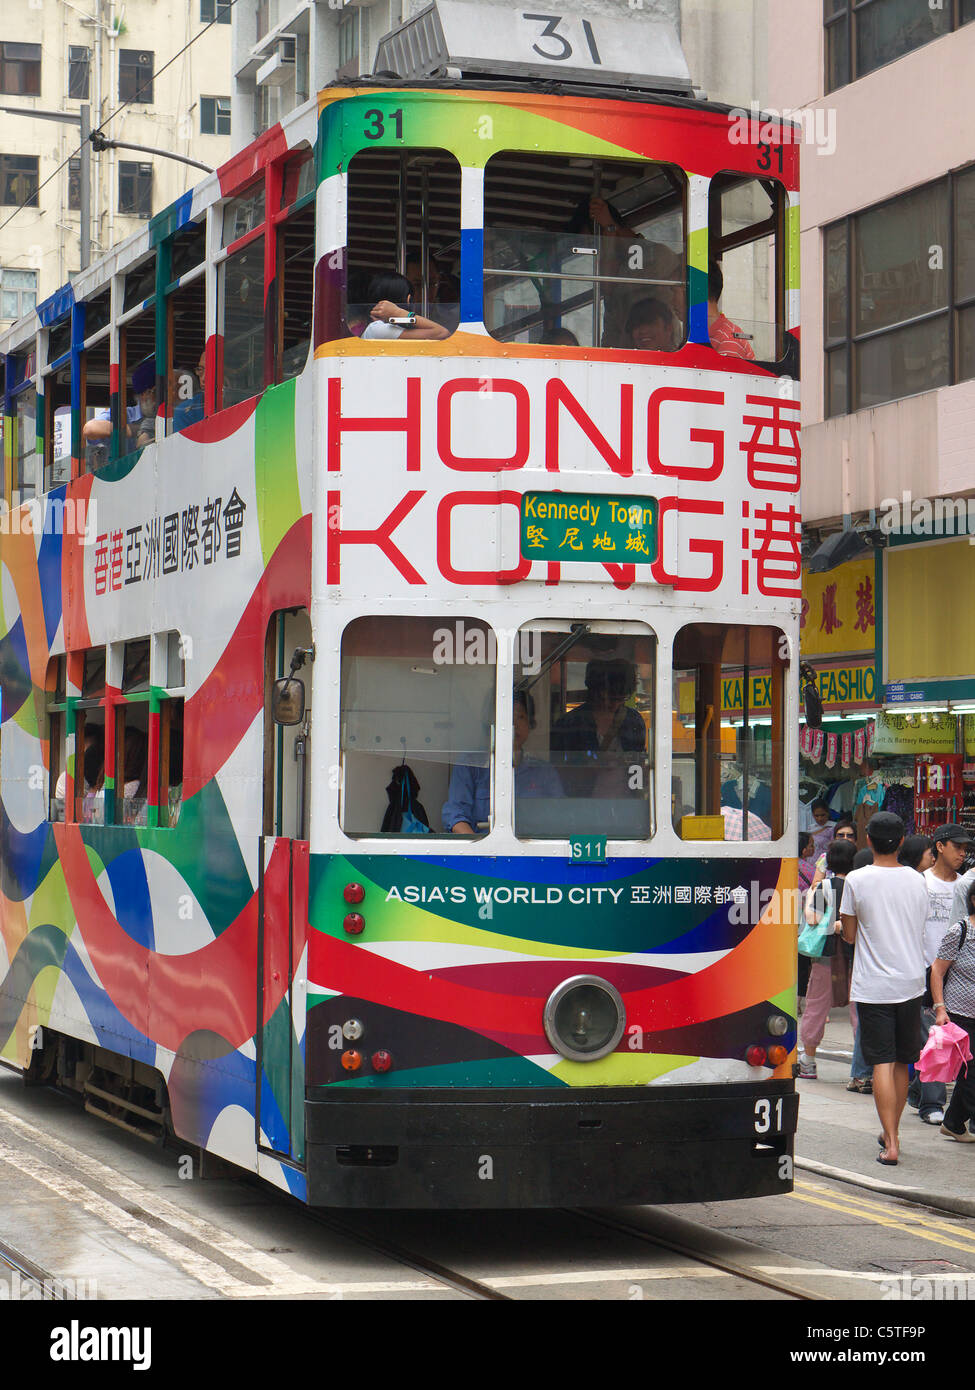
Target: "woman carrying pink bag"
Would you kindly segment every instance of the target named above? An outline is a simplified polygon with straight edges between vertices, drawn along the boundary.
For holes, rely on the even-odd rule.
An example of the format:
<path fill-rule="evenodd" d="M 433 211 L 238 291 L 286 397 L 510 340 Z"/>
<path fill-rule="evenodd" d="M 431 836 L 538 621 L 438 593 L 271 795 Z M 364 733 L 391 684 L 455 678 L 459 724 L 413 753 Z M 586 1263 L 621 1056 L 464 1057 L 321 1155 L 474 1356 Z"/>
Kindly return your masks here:
<path fill-rule="evenodd" d="M 966 906 L 969 914 L 966 920 L 955 923 L 945 935 L 938 949 L 938 954 L 931 967 L 930 987 L 935 1009 L 935 1033 L 938 1027 L 953 1024 L 971 1037 L 975 1036 L 975 881 L 968 889 Z M 969 1133 L 968 1122 L 975 1119 L 975 1065 L 969 1064 L 958 1074 L 951 1101 L 939 1131 L 946 1138 L 958 1142 L 975 1143 L 975 1134 Z"/>

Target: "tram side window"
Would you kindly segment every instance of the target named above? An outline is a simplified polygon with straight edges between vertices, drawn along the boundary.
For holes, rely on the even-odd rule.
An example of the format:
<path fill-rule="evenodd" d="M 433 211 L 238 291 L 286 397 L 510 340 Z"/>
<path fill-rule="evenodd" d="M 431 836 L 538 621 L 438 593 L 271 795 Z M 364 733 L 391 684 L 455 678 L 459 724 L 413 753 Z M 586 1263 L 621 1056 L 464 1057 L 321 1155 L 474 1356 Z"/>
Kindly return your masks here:
<path fill-rule="evenodd" d="M 121 701 L 116 708 L 114 785 L 116 790 L 115 801 L 115 820 L 117 824 L 143 826 L 147 824 L 149 770 L 148 766 L 150 639 L 139 639 L 124 643 L 121 691 Z"/>
<path fill-rule="evenodd" d="M 733 174 L 721 174 L 711 181 L 709 208 L 709 276 L 708 327 L 712 346 L 720 353 L 770 364 L 779 363 L 786 357 L 785 310 L 784 231 L 785 194 L 782 186 L 771 180 L 761 180 Z"/>
<path fill-rule="evenodd" d="M 67 710 L 65 677 L 66 659 L 63 655 L 52 659 L 48 670 L 47 695 L 49 755 L 48 817 L 50 821 L 63 822 L 65 818 L 66 780 L 66 726 Z"/>
<path fill-rule="evenodd" d="M 219 405 L 224 408 L 258 395 L 264 389 L 265 353 L 264 262 L 264 238 L 261 234 L 221 263 L 218 269 L 218 323 L 223 336 L 223 369 Z"/>
<path fill-rule="evenodd" d="M 110 371 L 110 334 L 107 330 L 94 342 L 87 346 L 81 358 L 81 398 L 82 440 L 84 452 L 84 472 L 93 472 L 109 461 L 111 446 Z"/>
<path fill-rule="evenodd" d="M 163 828 L 175 828 L 179 821 L 181 809 L 183 774 L 183 734 L 184 702 L 182 698 L 167 699 L 162 703 L 160 717 L 158 788 L 159 826 Z"/>
<path fill-rule="evenodd" d="M 351 836 L 451 834 L 481 836 L 489 830 L 492 814 L 496 646 L 493 632 L 479 619 L 396 617 L 364 617 L 351 622 L 343 634 L 341 653 L 341 760 L 340 825 Z"/>
<path fill-rule="evenodd" d="M 788 647 L 779 628 L 716 624 L 695 624 L 682 628 L 675 639 L 673 659 L 672 810 L 674 828 L 686 840 L 728 840 L 771 841 L 781 837 L 784 827 L 784 780 L 783 763 L 785 696 L 788 663 L 783 654 Z"/>
<path fill-rule="evenodd" d="M 331 325 L 325 336 L 350 336 L 403 341 L 446 337 L 457 328 L 460 317 L 460 167 L 453 155 L 438 149 L 366 149 L 351 159 L 348 174 L 348 211 L 345 289 L 335 280 L 321 283 L 323 322 Z M 408 330 L 372 318 L 372 312 L 381 298 L 405 313 L 413 312 L 425 323 Z M 397 302 L 406 297 L 405 286 L 395 301 L 378 286 L 380 276 L 401 275 L 410 282 L 410 302 Z"/>
<path fill-rule="evenodd" d="M 36 390 L 32 384 L 24 384 L 33 376 L 35 360 L 33 352 L 12 358 L 9 384 L 11 389 L 17 388 L 12 403 L 12 490 L 11 505 L 15 507 L 35 496 L 36 456 Z"/>
<path fill-rule="evenodd" d="M 506 152 L 493 156 L 485 169 L 484 314 L 487 331 L 499 341 L 673 352 L 684 340 L 686 263 L 685 178 L 671 166 L 641 161 L 603 160 L 534 153 Z"/>
<path fill-rule="evenodd" d="M 70 364 L 66 364 L 56 370 L 45 373 L 44 380 L 44 469 L 43 486 L 45 491 L 70 479 L 71 461 L 71 397 Z"/>
<path fill-rule="evenodd" d="M 104 648 L 96 648 L 83 653 L 81 696 L 75 707 L 75 764 L 74 787 L 75 801 L 73 821 L 103 825 L 105 820 L 105 694 L 106 653 Z"/>
<path fill-rule="evenodd" d="M 638 624 L 589 624 L 581 622 L 524 627 L 518 634 L 514 656 L 513 743 L 515 834 L 524 839 L 594 835 L 617 839 L 644 839 L 653 833 L 653 732 L 655 637 Z"/>
<path fill-rule="evenodd" d="M 306 362 L 311 342 L 315 247 L 315 208 L 312 202 L 287 219 L 277 233 L 277 320 L 275 334 L 275 380 L 279 382 L 291 379 L 300 373 Z"/>
<path fill-rule="evenodd" d="M 202 420 L 204 412 L 205 352 L 205 279 L 201 276 L 167 296 L 168 333 L 167 394 L 170 405 L 167 423 L 168 432 L 180 432 L 188 426 Z"/>
<path fill-rule="evenodd" d="M 153 442 L 155 437 L 155 420 L 157 404 L 155 348 L 155 308 L 130 319 L 121 330 L 119 376 L 120 382 L 128 382 L 130 393 L 123 396 L 122 424 L 120 434 L 120 454 L 126 454 Z"/>

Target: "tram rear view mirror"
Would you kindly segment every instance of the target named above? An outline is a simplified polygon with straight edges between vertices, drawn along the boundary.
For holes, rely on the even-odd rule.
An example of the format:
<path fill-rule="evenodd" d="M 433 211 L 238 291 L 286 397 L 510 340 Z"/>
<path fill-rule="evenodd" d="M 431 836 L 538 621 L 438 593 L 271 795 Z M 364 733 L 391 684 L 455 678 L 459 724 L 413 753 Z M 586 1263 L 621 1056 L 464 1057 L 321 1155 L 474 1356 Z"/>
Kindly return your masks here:
<path fill-rule="evenodd" d="M 303 719 L 305 710 L 305 690 L 303 682 L 294 676 L 277 679 L 273 684 L 271 707 L 274 722 L 283 725 L 297 725 Z"/>

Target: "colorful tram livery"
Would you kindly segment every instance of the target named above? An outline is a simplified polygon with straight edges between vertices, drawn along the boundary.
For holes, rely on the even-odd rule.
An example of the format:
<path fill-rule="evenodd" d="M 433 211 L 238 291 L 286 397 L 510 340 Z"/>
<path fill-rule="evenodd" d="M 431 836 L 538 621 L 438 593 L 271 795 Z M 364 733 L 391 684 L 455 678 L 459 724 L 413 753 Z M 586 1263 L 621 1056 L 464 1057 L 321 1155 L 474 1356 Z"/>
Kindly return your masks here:
<path fill-rule="evenodd" d="M 150 1135 L 174 1134 L 317 1205 L 470 1207 L 717 1199 L 789 1191 L 794 1124 L 796 877 L 793 793 L 800 579 L 796 146 L 776 123 L 735 141 L 728 110 L 686 97 L 567 85 L 541 93 L 498 83 L 389 81 L 326 90 L 3 335 L 6 514 L 2 557 L 2 856 L 0 1042 L 3 1060 L 77 1092 L 91 1109 Z M 370 335 L 372 274 L 407 269 L 418 315 L 446 330 L 436 339 Z M 708 310 L 709 263 L 723 270 L 721 318 Z M 551 510 L 523 515 L 526 494 L 547 498 Z"/>

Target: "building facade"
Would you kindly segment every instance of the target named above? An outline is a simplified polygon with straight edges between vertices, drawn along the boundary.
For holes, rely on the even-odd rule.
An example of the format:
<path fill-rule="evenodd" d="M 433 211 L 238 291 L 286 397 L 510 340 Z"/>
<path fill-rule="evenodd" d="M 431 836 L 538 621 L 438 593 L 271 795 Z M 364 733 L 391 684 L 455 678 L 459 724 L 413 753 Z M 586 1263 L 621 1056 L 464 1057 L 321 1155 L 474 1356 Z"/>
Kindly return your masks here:
<path fill-rule="evenodd" d="M 129 0 L 123 5 L 104 0 L 13 0 L 5 6 L 0 56 L 0 324 L 11 321 L 48 296 L 81 268 L 81 176 L 78 120 L 83 105 L 89 106 L 91 127 L 109 139 L 185 156 L 214 168 L 230 154 L 230 11 L 218 12 L 216 0 Z M 204 171 L 142 150 L 109 149 L 91 154 L 91 254 L 93 258 L 120 241 L 198 182 Z M 40 111 L 76 118 L 74 124 L 43 118 Z M 171 60 L 195 37 L 197 41 L 167 67 Z"/>
<path fill-rule="evenodd" d="M 857 714 L 866 716 L 865 762 L 846 765 L 866 782 L 888 769 L 921 830 L 965 812 L 975 823 L 975 784 L 957 780 L 963 765 L 945 772 L 945 796 L 922 806 L 929 785 L 922 761 L 975 752 L 964 711 L 975 708 L 975 637 L 960 601 L 971 584 L 975 524 L 975 122 L 969 89 L 975 65 L 975 4 L 970 0 L 873 0 L 855 5 L 842 0 L 772 0 L 769 37 L 770 107 L 802 113 L 801 187 L 803 511 L 810 560 L 824 564 L 822 544 L 847 529 L 843 563 L 809 576 L 804 588 L 803 654 L 816 666 L 821 692 L 834 692 L 826 713 L 844 714 L 847 722 L 826 723 L 817 744 L 819 774 L 839 776 L 843 735 L 858 732 Z"/>

